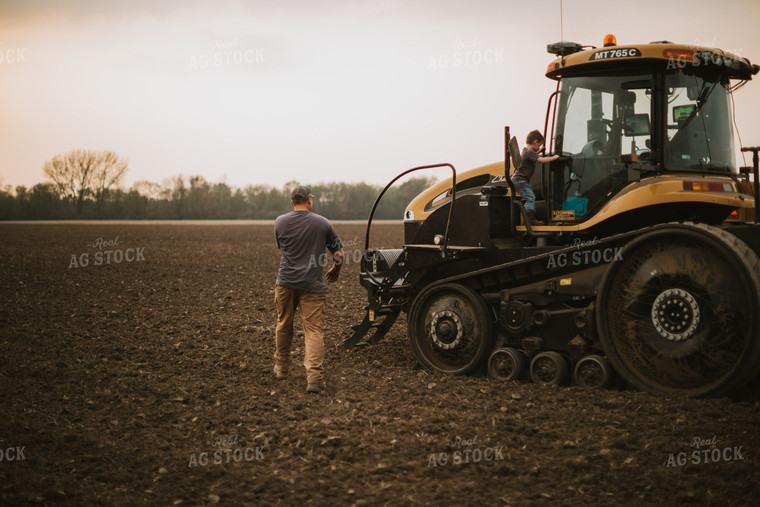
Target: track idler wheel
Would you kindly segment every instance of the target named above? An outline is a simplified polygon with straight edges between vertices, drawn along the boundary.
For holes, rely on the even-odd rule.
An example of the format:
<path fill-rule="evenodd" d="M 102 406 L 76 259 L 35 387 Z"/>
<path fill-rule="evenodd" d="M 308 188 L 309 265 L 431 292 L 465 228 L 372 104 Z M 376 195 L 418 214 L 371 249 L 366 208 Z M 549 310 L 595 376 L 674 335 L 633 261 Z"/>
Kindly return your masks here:
<path fill-rule="evenodd" d="M 508 347 L 498 349 L 492 353 L 488 360 L 488 372 L 491 378 L 506 381 L 518 380 L 524 376 L 527 370 L 527 360 L 523 352 L 512 347 Z"/>
<path fill-rule="evenodd" d="M 412 349 L 419 363 L 428 370 L 454 374 L 464 374 L 472 372 L 483 365 L 489 352 L 492 348 L 492 318 L 481 296 L 467 286 L 452 283 L 433 286 L 422 291 L 413 301 L 408 317 L 408 330 Z"/>
<path fill-rule="evenodd" d="M 609 388 L 612 384 L 615 377 L 614 371 L 607 359 L 599 355 L 589 355 L 580 359 L 577 363 L 574 370 L 574 378 L 577 385 L 582 387 L 602 389 Z"/>
<path fill-rule="evenodd" d="M 655 228 L 631 241 L 621 252 L 622 260 L 610 264 L 597 298 L 597 322 L 601 344 L 614 369 L 628 382 L 640 389 L 660 394 L 698 397 L 722 395 L 743 385 L 756 374 L 760 365 L 760 259 L 745 243 L 723 230 L 702 224 L 674 224 Z"/>
<path fill-rule="evenodd" d="M 552 384 L 559 385 L 567 385 L 569 378 L 569 369 L 567 360 L 558 352 L 550 351 L 546 351 L 536 355 L 531 362 L 530 367 L 530 374 L 532 379 L 535 384 L 542 385 Z"/>

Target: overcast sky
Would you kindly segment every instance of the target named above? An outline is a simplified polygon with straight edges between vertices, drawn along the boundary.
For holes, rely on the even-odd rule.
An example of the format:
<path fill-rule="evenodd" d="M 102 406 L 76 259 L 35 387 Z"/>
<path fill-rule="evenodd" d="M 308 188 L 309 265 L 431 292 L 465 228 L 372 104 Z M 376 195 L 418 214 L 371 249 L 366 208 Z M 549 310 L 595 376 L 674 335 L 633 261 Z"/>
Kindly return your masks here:
<path fill-rule="evenodd" d="M 238 187 L 254 184 L 281 186 L 292 179 L 307 183 L 340 181 L 384 184 L 401 171 L 414 166 L 440 162 L 452 162 L 460 171 L 502 159 L 504 124 L 522 141 L 529 130 L 543 127 L 547 100 L 555 85 L 543 75 L 553 56 L 546 53 L 546 44 L 560 40 L 560 0 L 375 1 L 145 0 L 91 0 L 64 2 L 44 0 L 1 0 L 0 15 L 0 185 L 31 185 L 45 180 L 41 167 L 53 155 L 79 148 L 114 151 L 129 161 L 125 188 L 142 179 L 165 184 L 171 176 L 198 175 Z M 601 47 L 605 33 L 614 33 L 621 45 L 659 40 L 718 46 L 760 63 L 760 2 L 753 0 L 628 1 L 564 0 L 564 39 Z M 736 93 L 736 118 L 744 145 L 760 145 L 760 76 Z"/>

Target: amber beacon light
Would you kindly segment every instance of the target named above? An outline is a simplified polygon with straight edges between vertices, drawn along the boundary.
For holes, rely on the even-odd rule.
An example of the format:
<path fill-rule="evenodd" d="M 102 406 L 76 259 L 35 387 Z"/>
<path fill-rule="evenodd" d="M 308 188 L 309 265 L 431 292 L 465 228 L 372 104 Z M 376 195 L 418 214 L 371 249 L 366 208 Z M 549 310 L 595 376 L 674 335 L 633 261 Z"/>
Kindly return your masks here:
<path fill-rule="evenodd" d="M 616 37 L 612 34 L 607 34 L 604 38 L 604 47 L 612 46 L 616 46 L 617 44 Z"/>

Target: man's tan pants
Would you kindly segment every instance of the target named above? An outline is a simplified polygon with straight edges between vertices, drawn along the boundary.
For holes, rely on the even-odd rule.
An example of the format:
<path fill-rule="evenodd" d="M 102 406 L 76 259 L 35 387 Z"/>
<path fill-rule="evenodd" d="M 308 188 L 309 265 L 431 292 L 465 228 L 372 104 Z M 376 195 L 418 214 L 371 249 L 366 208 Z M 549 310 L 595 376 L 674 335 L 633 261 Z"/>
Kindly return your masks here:
<path fill-rule="evenodd" d="M 293 324 L 296 308 L 300 307 L 305 339 L 305 350 L 304 365 L 306 369 L 307 382 L 318 382 L 323 380 L 324 342 L 323 338 L 325 294 L 300 291 L 276 285 L 275 290 L 275 300 L 277 311 L 275 366 L 279 371 L 288 371 L 291 361 L 291 347 L 293 336 Z"/>

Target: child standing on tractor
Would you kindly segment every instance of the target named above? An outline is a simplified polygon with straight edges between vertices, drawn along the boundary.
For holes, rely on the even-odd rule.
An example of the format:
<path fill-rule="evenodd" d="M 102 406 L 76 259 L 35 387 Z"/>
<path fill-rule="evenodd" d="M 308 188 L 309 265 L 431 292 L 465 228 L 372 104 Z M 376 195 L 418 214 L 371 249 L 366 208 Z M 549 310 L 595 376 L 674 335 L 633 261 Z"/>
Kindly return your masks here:
<path fill-rule="evenodd" d="M 532 190 L 530 181 L 535 170 L 536 162 L 543 163 L 551 162 L 559 158 L 557 154 L 550 156 L 539 156 L 538 154 L 544 144 L 545 140 L 542 134 L 537 130 L 533 130 L 528 135 L 526 139 L 526 145 L 522 152 L 522 160 L 520 166 L 515 171 L 511 177 L 518 193 L 525 201 L 525 207 L 528 217 L 529 222 L 531 226 L 544 225 L 544 223 L 536 219 L 535 208 L 535 195 Z"/>

